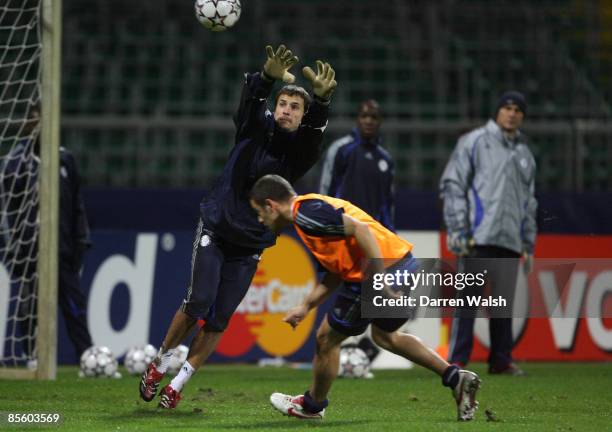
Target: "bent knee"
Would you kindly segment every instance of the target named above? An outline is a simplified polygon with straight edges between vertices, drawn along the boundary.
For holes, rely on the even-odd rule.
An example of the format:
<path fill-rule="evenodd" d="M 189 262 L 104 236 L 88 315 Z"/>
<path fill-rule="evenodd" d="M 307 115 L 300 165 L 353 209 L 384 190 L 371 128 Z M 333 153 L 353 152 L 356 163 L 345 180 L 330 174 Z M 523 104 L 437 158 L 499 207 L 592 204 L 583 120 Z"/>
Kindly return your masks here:
<path fill-rule="evenodd" d="M 382 348 L 388 350 L 393 347 L 394 343 L 393 339 L 394 333 L 389 333 L 376 328 L 377 327 L 372 327 L 372 338 L 375 343 Z"/>
<path fill-rule="evenodd" d="M 328 351 L 330 350 L 332 346 L 331 341 L 328 334 L 326 333 L 317 333 L 316 338 L 316 342 L 317 350 L 320 351 Z"/>
<path fill-rule="evenodd" d="M 341 341 L 331 335 L 330 332 L 323 332 L 319 331 L 316 336 L 316 347 L 317 353 L 328 353 L 335 349 L 340 348 Z"/>
<path fill-rule="evenodd" d="M 184 300 L 181 306 L 180 310 L 191 318 L 196 320 L 206 316 L 210 307 L 211 303 L 210 299 L 206 298 L 191 297 L 188 299 Z"/>

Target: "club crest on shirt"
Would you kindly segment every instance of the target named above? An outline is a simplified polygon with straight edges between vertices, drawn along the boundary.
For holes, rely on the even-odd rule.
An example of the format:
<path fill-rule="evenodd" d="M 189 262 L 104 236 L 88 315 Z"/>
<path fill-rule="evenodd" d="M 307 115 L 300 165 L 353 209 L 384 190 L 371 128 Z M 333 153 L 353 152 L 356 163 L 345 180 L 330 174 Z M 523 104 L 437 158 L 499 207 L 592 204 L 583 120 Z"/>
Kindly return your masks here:
<path fill-rule="evenodd" d="M 381 172 L 385 172 L 388 170 L 389 166 L 388 162 L 386 160 L 382 159 L 380 159 L 378 163 L 378 166 Z"/>
<path fill-rule="evenodd" d="M 210 236 L 205 234 L 206 235 L 203 235 L 200 242 L 200 246 L 204 247 L 208 246 L 211 242 L 211 240 Z"/>

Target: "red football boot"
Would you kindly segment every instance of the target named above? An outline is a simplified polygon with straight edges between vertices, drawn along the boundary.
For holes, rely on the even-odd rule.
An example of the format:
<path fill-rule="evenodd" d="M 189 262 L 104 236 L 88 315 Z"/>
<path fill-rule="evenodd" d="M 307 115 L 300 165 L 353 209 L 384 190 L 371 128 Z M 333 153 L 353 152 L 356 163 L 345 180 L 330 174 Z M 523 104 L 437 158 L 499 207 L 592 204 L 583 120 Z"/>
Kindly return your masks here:
<path fill-rule="evenodd" d="M 158 405 L 160 408 L 171 409 L 175 409 L 181 399 L 180 392 L 175 391 L 169 384 L 161 389 L 160 395 L 161 399 Z"/>
<path fill-rule="evenodd" d="M 160 383 L 164 376 L 164 373 L 159 372 L 156 368 L 155 364 L 153 362 L 148 365 L 146 372 L 143 373 L 142 378 L 140 384 L 140 396 L 144 401 L 149 402 L 154 398 L 157 392 Z"/>

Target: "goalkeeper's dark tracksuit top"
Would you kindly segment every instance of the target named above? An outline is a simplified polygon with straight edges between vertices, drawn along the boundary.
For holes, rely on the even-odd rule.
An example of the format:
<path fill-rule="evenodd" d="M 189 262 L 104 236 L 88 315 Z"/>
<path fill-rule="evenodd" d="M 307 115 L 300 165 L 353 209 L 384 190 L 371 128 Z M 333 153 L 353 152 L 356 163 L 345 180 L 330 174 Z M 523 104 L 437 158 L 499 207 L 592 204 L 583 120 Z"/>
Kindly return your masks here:
<path fill-rule="evenodd" d="M 381 139 L 379 135 L 370 141 L 363 140 L 356 128 L 351 133 L 333 142 L 326 153 L 321 179 L 319 193 L 349 201 L 363 210 L 390 230 L 394 232 L 394 199 L 393 184 L 394 168 L 392 159 L 388 152 L 380 145 Z"/>
<path fill-rule="evenodd" d="M 248 197 L 251 188 L 260 177 L 269 174 L 278 174 L 292 183 L 302 177 L 317 161 L 321 153 L 323 133 L 327 125 L 328 105 L 315 99 L 306 112 L 297 131 L 289 133 L 275 126 L 273 115 L 266 107 L 266 100 L 271 92 L 273 83 L 263 79 L 259 73 L 246 74 L 239 108 L 234 117 L 236 129 L 235 144 L 230 153 L 222 173 L 202 201 L 200 207 L 202 220 L 205 228 L 230 243 L 249 248 L 261 249 L 274 245 L 276 236 L 257 220 L 256 214 L 249 204 Z"/>

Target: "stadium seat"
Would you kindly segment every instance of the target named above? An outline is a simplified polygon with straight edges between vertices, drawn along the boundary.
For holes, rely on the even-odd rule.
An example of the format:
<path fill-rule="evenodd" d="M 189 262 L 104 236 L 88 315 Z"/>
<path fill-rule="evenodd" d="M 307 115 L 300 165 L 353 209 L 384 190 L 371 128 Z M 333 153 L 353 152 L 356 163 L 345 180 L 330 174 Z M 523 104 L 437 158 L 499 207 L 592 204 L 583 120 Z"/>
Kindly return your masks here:
<path fill-rule="evenodd" d="M 533 2 L 522 0 L 492 5 L 488 0 L 424 1 L 393 1 L 383 8 L 373 0 L 352 0 L 292 2 L 270 0 L 243 5 L 242 25 L 266 18 L 263 26 L 239 25 L 227 32 L 215 35 L 200 28 L 190 7 L 178 7 L 173 0 L 159 0 L 127 2 L 116 0 L 90 0 L 86 6 L 80 2 L 65 2 L 63 108 L 66 118 L 92 118 L 89 136 L 99 135 L 101 145 L 110 145 L 103 124 L 93 121 L 102 117 L 126 119 L 123 137 L 130 137 L 137 148 L 147 148 L 144 139 L 162 139 L 160 130 L 140 131 L 142 118 L 190 119 L 208 116 L 229 119 L 238 101 L 243 72 L 260 67 L 264 44 L 284 42 L 297 51 L 303 63 L 312 64 L 318 57 L 329 61 L 335 66 L 339 83 L 332 109 L 334 118 L 352 118 L 357 104 L 366 97 L 379 99 L 387 118 L 427 122 L 450 121 L 475 124 L 487 119 L 500 91 L 517 87 L 528 95 L 530 120 L 567 121 L 577 118 L 611 118 L 612 32 L 602 32 L 602 43 L 595 53 L 584 53 L 589 21 L 584 10 L 570 0 Z M 112 182 L 130 181 L 132 186 L 154 185 L 157 178 L 182 180 L 163 180 L 181 186 L 195 182 L 204 186 L 220 173 L 226 153 L 216 149 L 230 146 L 233 132 L 220 124 L 211 132 L 216 138 L 203 140 L 202 149 L 185 140 L 183 153 L 165 153 L 153 146 L 150 156 L 169 159 L 155 168 L 159 174 L 134 176 L 117 172 Z M 388 131 L 385 142 L 400 166 L 423 166 L 418 170 L 397 170 L 398 184 L 436 188 L 438 171 L 449 155 L 436 144 L 431 153 L 404 151 L 403 130 Z M 410 143 L 456 143 L 456 131 L 436 131 L 435 138 L 410 134 Z M 129 169 L 116 158 L 131 157 L 127 150 L 115 150 L 104 171 Z M 66 145 L 76 149 L 81 160 L 85 147 L 79 141 L 86 132 L 65 133 Z M 194 166 L 199 154 L 210 152 L 212 162 L 186 176 L 182 172 L 184 166 Z M 99 184 L 105 177 L 90 163 L 82 172 L 88 184 Z M 552 187 L 560 174 L 553 170 L 538 179 L 540 187 Z M 601 2 L 600 16 L 612 24 L 612 8 Z M 553 166 L 550 155 L 538 151 L 538 166 Z M 205 131 L 191 127 L 186 133 L 200 134 Z M 333 130 L 332 120 L 328 137 L 342 132 Z M 540 144 L 538 135 L 531 144 L 536 149 Z M 164 139 L 181 139 L 175 134 Z M 597 57 L 598 63 L 584 60 Z"/>

